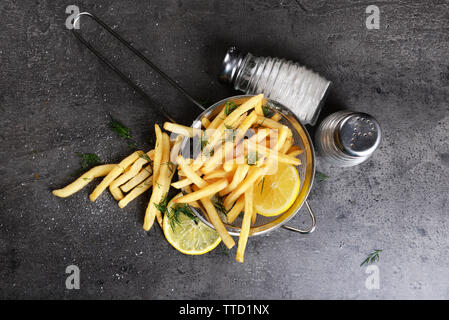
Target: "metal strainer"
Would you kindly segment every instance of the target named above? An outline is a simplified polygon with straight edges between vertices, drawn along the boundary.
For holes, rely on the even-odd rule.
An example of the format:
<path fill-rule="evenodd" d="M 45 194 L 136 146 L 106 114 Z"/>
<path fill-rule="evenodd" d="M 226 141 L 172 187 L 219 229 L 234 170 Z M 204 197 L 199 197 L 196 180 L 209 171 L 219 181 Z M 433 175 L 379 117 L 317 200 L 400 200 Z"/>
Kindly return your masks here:
<path fill-rule="evenodd" d="M 281 226 L 292 231 L 303 233 L 308 233 L 313 232 L 315 225 L 315 218 L 311 209 L 306 200 L 311 188 L 314 179 L 315 169 L 315 156 L 310 136 L 294 114 L 286 107 L 274 101 L 267 99 L 267 106 L 278 112 L 282 116 L 280 123 L 288 126 L 293 132 L 294 145 L 299 146 L 304 152 L 299 157 L 302 164 L 296 167 L 299 174 L 301 184 L 299 194 L 291 207 L 281 215 L 273 217 L 266 217 L 258 214 L 255 224 L 251 227 L 250 235 L 255 235 L 262 234 L 275 229 Z M 228 100 L 241 104 L 253 95 L 239 95 L 224 99 L 214 104 L 198 116 L 191 126 L 194 128 L 201 129 L 201 118 L 206 117 L 211 118 L 218 114 Z M 312 221 L 311 227 L 307 229 L 303 230 L 284 225 L 299 211 L 305 202 Z M 226 224 L 228 231 L 231 235 L 239 235 L 242 218 L 238 217 L 232 224 Z M 193 207 L 191 207 L 196 214 L 204 223 L 213 228 L 213 226 L 206 218 L 203 210 L 199 210 Z M 181 149 L 184 151 L 189 146 L 187 142 L 188 138 L 185 138 Z"/>
<path fill-rule="evenodd" d="M 294 144 L 305 150 L 299 157 L 302 164 L 297 167 L 301 183 L 299 193 L 296 199 L 290 208 L 281 215 L 273 217 L 265 217 L 258 215 L 255 225 L 251 227 L 250 235 L 255 235 L 265 233 L 273 230 L 281 226 L 286 229 L 304 234 L 314 232 L 316 221 L 312 210 L 306 200 L 311 189 L 313 183 L 315 171 L 315 155 L 311 139 L 308 133 L 293 112 L 286 107 L 274 101 L 267 99 L 268 106 L 278 112 L 282 118 L 280 122 L 288 126 L 293 131 Z M 214 104 L 206 109 L 171 78 L 162 71 L 155 65 L 144 55 L 104 22 L 92 13 L 82 12 L 75 17 L 74 24 L 78 22 L 82 16 L 90 18 L 120 42 L 138 57 L 146 64 L 164 78 L 174 88 L 180 92 L 183 96 L 197 107 L 203 111 L 194 122 L 192 126 L 199 129 L 201 124 L 200 120 L 203 116 L 212 117 L 218 113 L 227 100 L 231 99 L 237 103 L 241 103 L 251 97 L 251 95 L 242 95 L 230 97 L 222 100 Z M 76 38 L 124 81 L 135 90 L 143 96 L 150 106 L 158 110 L 170 121 L 175 122 L 173 118 L 161 107 L 153 104 L 152 99 L 147 95 L 143 89 L 127 76 L 112 62 L 101 53 L 75 29 L 71 29 Z M 305 204 L 311 219 L 311 226 L 306 229 L 299 229 L 285 224 L 297 214 L 303 205 Z M 241 219 L 238 218 L 233 224 L 227 224 L 226 227 L 231 235 L 239 235 L 240 229 Z M 201 210 L 197 210 L 192 207 L 192 209 L 199 218 L 206 224 L 212 228 L 215 228 L 207 220 Z M 186 144 L 186 140 L 184 140 L 184 147 Z"/>

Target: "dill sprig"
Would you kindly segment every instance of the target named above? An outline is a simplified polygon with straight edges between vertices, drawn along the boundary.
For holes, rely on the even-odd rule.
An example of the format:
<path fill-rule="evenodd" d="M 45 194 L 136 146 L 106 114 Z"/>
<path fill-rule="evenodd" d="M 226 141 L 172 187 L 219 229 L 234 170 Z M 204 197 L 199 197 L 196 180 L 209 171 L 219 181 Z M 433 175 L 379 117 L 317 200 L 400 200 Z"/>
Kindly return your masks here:
<path fill-rule="evenodd" d="M 187 204 L 177 204 L 172 207 L 174 208 L 170 210 L 169 209 L 167 213 L 169 222 L 172 229 L 174 231 L 176 224 L 180 225 L 180 219 L 179 221 L 180 214 L 184 214 L 187 217 L 191 219 L 197 224 L 198 224 L 199 220 L 191 210 Z"/>
<path fill-rule="evenodd" d="M 129 128 L 128 128 L 118 121 L 112 118 L 110 124 L 111 127 L 114 132 L 119 136 L 126 139 L 133 139 L 132 135 L 131 137 L 131 132 Z"/>
<path fill-rule="evenodd" d="M 235 102 L 231 101 L 227 101 L 225 104 L 224 110 L 224 114 L 227 116 L 235 110 L 238 106 Z"/>
<path fill-rule="evenodd" d="M 86 169 L 86 168 L 95 166 L 101 163 L 101 159 L 96 154 L 90 153 L 78 153 L 74 153 L 81 158 L 80 163 L 82 170 Z"/>
<path fill-rule="evenodd" d="M 206 146 L 208 143 L 208 139 L 204 136 L 202 136 L 201 139 L 201 150 L 203 150 Z"/>
<path fill-rule="evenodd" d="M 167 211 L 168 197 L 166 194 L 159 204 L 154 203 L 155 207 L 163 214 Z"/>
<path fill-rule="evenodd" d="M 361 266 L 371 264 L 376 262 L 379 261 L 379 253 L 383 251 L 379 249 L 375 249 L 374 251 L 370 253 L 367 257 L 360 265 Z"/>
<path fill-rule="evenodd" d="M 169 161 L 161 164 L 163 165 L 167 165 L 169 170 L 172 173 L 170 174 L 174 174 L 175 168 L 176 170 L 176 166 L 173 162 Z"/>
<path fill-rule="evenodd" d="M 329 177 L 325 174 L 321 172 L 317 171 L 316 170 L 315 177 L 316 178 L 318 182 L 323 182 L 329 179 Z"/>
<path fill-rule="evenodd" d="M 120 122 L 112 118 L 110 124 L 111 129 L 120 137 L 125 138 L 128 142 L 128 146 L 131 148 L 136 148 L 137 143 L 131 134 L 131 130 L 125 126 Z"/>
<path fill-rule="evenodd" d="M 228 214 L 228 210 L 225 209 L 223 202 L 223 198 L 219 195 L 217 194 L 213 203 L 214 207 L 219 211 L 226 215 Z"/>
<path fill-rule="evenodd" d="M 262 184 L 261 185 L 260 194 L 262 194 L 264 186 L 265 178 L 264 176 L 261 181 L 259 181 L 258 185 Z"/>
<path fill-rule="evenodd" d="M 263 110 L 264 117 L 269 118 L 270 118 L 274 115 L 274 111 L 269 107 L 267 105 L 263 105 L 262 108 L 262 112 Z"/>
<path fill-rule="evenodd" d="M 152 161 L 150 157 L 149 158 L 148 154 L 140 152 L 139 153 L 139 157 L 146 160 L 150 162 Z"/>

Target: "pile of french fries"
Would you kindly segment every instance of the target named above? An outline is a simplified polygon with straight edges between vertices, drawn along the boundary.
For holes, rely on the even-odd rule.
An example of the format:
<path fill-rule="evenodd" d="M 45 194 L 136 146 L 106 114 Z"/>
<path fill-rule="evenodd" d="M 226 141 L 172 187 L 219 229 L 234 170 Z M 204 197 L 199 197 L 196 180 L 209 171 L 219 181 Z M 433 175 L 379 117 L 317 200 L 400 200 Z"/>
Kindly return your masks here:
<path fill-rule="evenodd" d="M 269 118 L 264 110 L 264 95 L 258 95 L 248 99 L 239 105 L 232 102 L 226 103 L 218 114 L 213 118 L 202 117 L 201 128 L 186 127 L 175 123 L 166 122 L 163 127 L 167 131 L 172 133 L 172 141 L 167 133 L 161 131 L 159 126 L 155 124 L 156 144 L 154 149 L 147 152 L 136 151 L 117 164 L 100 165 L 91 169 L 65 188 L 52 191 L 57 197 L 66 197 L 80 190 L 96 177 L 105 176 L 89 197 L 93 202 L 108 188 L 120 207 L 124 207 L 135 198 L 152 188 L 151 198 L 146 210 L 143 227 L 146 231 L 150 230 L 155 220 L 163 228 L 163 216 L 159 206 L 166 198 L 171 187 L 182 190 L 184 195 L 174 200 L 175 203 L 184 203 L 202 210 L 208 220 L 215 228 L 224 243 L 229 249 L 236 245 L 224 223 L 232 224 L 242 211 L 244 213 L 237 248 L 236 261 L 243 262 L 245 249 L 251 226 L 257 220 L 257 214 L 254 208 L 254 190 L 256 185 L 261 182 L 265 175 L 276 173 L 278 162 L 300 166 L 300 160 L 296 157 L 303 152 L 299 147 L 295 146 L 292 131 L 286 126 L 280 123 L 280 114 L 273 112 Z M 181 152 L 181 144 L 186 137 L 198 141 L 201 148 L 196 156 L 185 155 Z M 225 217 L 225 222 L 221 218 L 213 201 L 214 197 L 221 198 Z M 179 180 L 171 183 L 177 168 Z"/>

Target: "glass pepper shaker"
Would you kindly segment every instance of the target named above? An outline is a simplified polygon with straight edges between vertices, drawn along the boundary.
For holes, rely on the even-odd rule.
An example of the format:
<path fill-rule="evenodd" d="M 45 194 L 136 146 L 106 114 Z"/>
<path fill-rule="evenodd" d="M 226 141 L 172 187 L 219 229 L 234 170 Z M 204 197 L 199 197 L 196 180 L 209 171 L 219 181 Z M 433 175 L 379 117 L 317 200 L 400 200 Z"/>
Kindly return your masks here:
<path fill-rule="evenodd" d="M 242 52 L 237 47 L 231 47 L 227 52 L 223 61 L 222 70 L 220 74 L 220 80 L 225 83 L 232 85 L 234 89 L 242 91 L 248 94 L 253 94 L 262 93 L 267 97 L 280 103 L 289 108 L 299 119 L 304 124 L 314 125 L 320 112 L 324 98 L 330 83 L 327 79 L 299 64 L 288 60 L 278 58 L 266 57 L 258 57 L 251 54 Z"/>

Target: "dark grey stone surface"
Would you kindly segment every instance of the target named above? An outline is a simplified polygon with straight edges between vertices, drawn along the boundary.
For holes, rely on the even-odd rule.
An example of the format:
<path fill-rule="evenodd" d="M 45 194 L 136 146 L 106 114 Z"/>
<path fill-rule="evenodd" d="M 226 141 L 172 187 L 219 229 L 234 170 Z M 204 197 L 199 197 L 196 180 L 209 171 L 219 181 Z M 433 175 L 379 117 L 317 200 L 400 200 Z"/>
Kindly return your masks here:
<path fill-rule="evenodd" d="M 449 298 L 449 202 L 449 91 L 449 14 L 447 1 L 283 1 L 78 1 L 80 8 L 97 14 L 148 55 L 158 65 L 200 100 L 213 102 L 235 93 L 217 82 L 217 74 L 226 48 L 233 44 L 259 55 L 272 55 L 296 60 L 325 75 L 333 84 L 324 112 L 344 108 L 366 112 L 379 119 L 385 135 L 380 148 L 365 164 L 343 170 L 318 163 L 318 169 L 330 175 L 329 181 L 315 184 L 309 200 L 317 215 L 318 225 L 314 234 L 301 236 L 281 229 L 249 240 L 244 265 L 234 261 L 235 248 L 228 255 L 222 245 L 205 256 L 187 256 L 180 254 L 168 244 L 157 226 L 148 234 L 140 228 L 148 196 L 143 196 L 121 211 L 107 192 L 94 204 L 87 199 L 93 185 L 67 199 L 54 198 L 49 191 L 71 182 L 80 165 L 75 152 L 94 152 L 107 162 L 117 161 L 129 153 L 126 142 L 117 138 L 107 125 L 111 115 L 128 125 L 143 148 L 149 148 L 154 124 L 164 120 L 83 47 L 65 27 L 67 1 L 23 1 L 3 0 L 0 4 L 0 105 L 1 117 L 0 178 L 0 298 L 29 298 L 222 299 L 292 299 L 303 298 L 382 299 Z M 103 34 L 100 45 L 148 89 L 152 98 L 187 124 L 195 117 L 196 110 L 165 83 Z M 365 268 L 358 266 L 368 253 L 375 248 L 383 249 L 378 264 L 380 272 L 380 290 L 367 290 Z M 81 290 L 65 289 L 65 268 L 73 263 L 81 268 Z M 368 4 L 378 4 L 381 11 L 380 30 L 367 30 L 365 9 Z M 294 224 L 308 223 L 307 219 L 297 216 Z"/>

